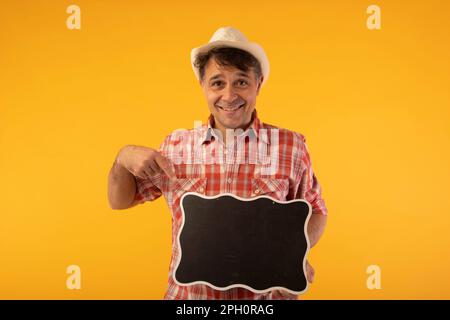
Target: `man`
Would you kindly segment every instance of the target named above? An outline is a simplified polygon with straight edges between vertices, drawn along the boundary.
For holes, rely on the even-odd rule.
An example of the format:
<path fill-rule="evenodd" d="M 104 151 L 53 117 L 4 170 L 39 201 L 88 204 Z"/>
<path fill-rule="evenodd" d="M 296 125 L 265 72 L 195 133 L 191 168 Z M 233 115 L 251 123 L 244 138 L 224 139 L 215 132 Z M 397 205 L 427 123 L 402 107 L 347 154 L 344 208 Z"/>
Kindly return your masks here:
<path fill-rule="evenodd" d="M 229 27 L 225 27 L 217 30 L 208 44 L 192 50 L 191 59 L 194 72 L 204 92 L 211 115 L 206 124 L 192 130 L 178 130 L 167 136 L 158 150 L 146 147 L 129 145 L 119 151 L 109 175 L 109 202 L 112 209 L 125 209 L 147 201 L 152 201 L 164 195 L 172 214 L 172 256 L 165 299 L 297 299 L 298 297 L 285 291 L 276 290 L 263 294 L 258 294 L 243 288 L 233 288 L 222 292 L 205 285 L 180 286 L 174 282 L 173 273 L 180 251 L 176 238 L 180 229 L 181 219 L 180 197 L 186 192 L 193 191 L 210 196 L 229 192 L 245 198 L 261 195 L 267 195 L 279 200 L 304 199 L 311 204 L 313 212 L 308 225 L 308 235 L 311 247 L 315 245 L 323 233 L 326 223 L 327 209 L 321 195 L 321 189 L 313 170 L 303 135 L 263 123 L 259 119 L 255 108 L 257 96 L 269 73 L 269 63 L 263 49 L 255 43 L 249 42 L 239 30 Z M 308 281 L 313 282 L 314 270 L 308 262 L 306 268 Z M 259 161 L 260 156 L 268 154 L 271 161 Z"/>

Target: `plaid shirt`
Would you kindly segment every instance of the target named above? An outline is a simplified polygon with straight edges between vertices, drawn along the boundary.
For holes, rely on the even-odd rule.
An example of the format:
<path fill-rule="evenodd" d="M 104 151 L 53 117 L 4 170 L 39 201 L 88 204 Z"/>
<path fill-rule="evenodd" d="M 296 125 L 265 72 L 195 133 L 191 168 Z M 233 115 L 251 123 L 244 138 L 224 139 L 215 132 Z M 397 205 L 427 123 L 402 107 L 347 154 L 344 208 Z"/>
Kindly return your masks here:
<path fill-rule="evenodd" d="M 169 271 L 168 288 L 163 299 L 297 299 L 298 295 L 293 295 L 285 291 L 274 290 L 263 294 L 258 294 L 243 288 L 234 288 L 223 291 L 216 290 L 206 285 L 200 284 L 181 286 L 175 283 L 173 275 L 180 250 L 176 241 L 182 221 L 182 213 L 180 205 L 180 198 L 184 193 L 192 191 L 209 196 L 225 193 L 231 193 L 244 198 L 266 195 L 282 201 L 296 199 L 304 199 L 310 203 L 314 214 L 327 215 L 327 209 L 321 195 L 321 188 L 311 166 L 310 158 L 304 136 L 298 133 L 260 122 L 255 109 L 252 124 L 245 131 L 230 140 L 227 136 L 226 146 L 216 130 L 213 130 L 214 120 L 211 114 L 207 123 L 190 130 L 177 130 L 166 137 L 159 150 L 170 162 L 177 177 L 176 181 L 170 181 L 165 174 L 158 174 L 148 179 L 136 178 L 137 189 L 134 203 L 142 203 L 155 200 L 163 194 L 172 213 L 172 255 Z"/>

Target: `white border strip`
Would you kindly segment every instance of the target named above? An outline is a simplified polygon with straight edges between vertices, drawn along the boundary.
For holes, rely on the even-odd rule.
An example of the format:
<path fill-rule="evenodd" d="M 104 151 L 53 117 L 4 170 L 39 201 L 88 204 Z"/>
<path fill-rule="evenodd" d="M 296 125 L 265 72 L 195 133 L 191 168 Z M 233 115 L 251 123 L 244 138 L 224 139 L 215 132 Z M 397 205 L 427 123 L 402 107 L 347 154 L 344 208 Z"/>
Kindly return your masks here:
<path fill-rule="evenodd" d="M 257 290 L 244 284 L 235 284 L 225 287 L 218 287 L 206 281 L 196 281 L 189 283 L 182 283 L 177 280 L 175 275 L 180 263 L 182 255 L 180 236 L 184 226 L 185 220 L 185 214 L 183 204 L 183 199 L 189 195 L 195 195 L 205 199 L 214 199 L 225 196 L 230 196 L 236 199 L 244 201 L 253 201 L 262 198 L 267 198 L 275 202 L 282 204 L 286 204 L 296 202 L 303 202 L 307 204 L 309 209 L 308 215 L 305 221 L 304 230 L 307 246 L 303 262 L 303 271 L 306 279 L 306 258 L 310 250 L 310 243 L 307 232 L 308 223 L 312 213 L 312 207 L 308 201 L 301 199 L 295 199 L 287 201 L 279 201 L 268 196 L 263 195 L 251 198 L 243 198 L 230 193 L 223 193 L 213 196 L 208 196 L 195 192 L 187 192 L 180 198 L 180 204 L 182 211 L 182 223 L 177 238 L 178 245 L 180 252 L 178 260 L 176 261 L 176 265 L 172 276 L 174 280 L 178 285 L 183 286 L 198 284 L 204 284 L 220 291 L 224 291 L 233 288 L 244 288 L 256 293 L 267 293 L 273 290 L 283 290 L 295 295 L 301 294 L 307 291 L 309 284 L 307 280 L 305 289 L 301 291 L 294 291 L 287 288 L 278 286 L 269 288 L 264 290 Z"/>

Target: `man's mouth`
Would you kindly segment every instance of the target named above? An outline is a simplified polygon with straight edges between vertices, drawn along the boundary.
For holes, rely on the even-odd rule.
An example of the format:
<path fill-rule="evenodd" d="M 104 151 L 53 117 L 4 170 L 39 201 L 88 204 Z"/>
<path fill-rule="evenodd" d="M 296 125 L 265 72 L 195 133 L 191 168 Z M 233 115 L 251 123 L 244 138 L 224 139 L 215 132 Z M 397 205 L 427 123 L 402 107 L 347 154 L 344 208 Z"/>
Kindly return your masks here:
<path fill-rule="evenodd" d="M 245 103 L 241 104 L 240 106 L 236 107 L 223 107 L 219 106 L 217 107 L 223 110 L 228 112 L 232 112 L 236 111 L 241 108 L 245 106 Z"/>

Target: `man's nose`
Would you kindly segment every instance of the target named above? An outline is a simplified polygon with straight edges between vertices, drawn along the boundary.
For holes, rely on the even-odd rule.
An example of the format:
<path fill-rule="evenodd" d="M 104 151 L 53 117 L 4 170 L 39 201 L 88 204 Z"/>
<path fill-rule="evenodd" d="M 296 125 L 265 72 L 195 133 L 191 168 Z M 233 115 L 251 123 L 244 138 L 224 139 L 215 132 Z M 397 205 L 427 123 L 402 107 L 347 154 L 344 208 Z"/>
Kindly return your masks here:
<path fill-rule="evenodd" d="M 234 90 L 233 86 L 228 85 L 224 88 L 223 97 L 222 95 L 222 100 L 227 101 L 225 102 L 232 103 L 236 98 L 236 93 Z"/>

